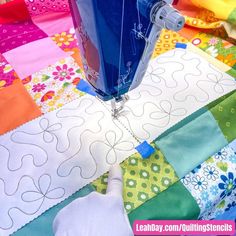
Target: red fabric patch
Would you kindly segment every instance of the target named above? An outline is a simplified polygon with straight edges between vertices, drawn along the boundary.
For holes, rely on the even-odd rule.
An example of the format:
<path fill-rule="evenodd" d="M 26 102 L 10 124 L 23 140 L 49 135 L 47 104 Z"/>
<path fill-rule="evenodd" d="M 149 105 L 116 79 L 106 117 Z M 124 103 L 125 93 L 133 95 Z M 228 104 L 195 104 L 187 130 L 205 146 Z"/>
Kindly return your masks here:
<path fill-rule="evenodd" d="M 9 23 L 17 21 L 21 21 L 26 20 L 31 18 L 28 11 L 27 7 L 24 1 L 25 0 L 16 0 L 0 5 L 0 24 Z"/>

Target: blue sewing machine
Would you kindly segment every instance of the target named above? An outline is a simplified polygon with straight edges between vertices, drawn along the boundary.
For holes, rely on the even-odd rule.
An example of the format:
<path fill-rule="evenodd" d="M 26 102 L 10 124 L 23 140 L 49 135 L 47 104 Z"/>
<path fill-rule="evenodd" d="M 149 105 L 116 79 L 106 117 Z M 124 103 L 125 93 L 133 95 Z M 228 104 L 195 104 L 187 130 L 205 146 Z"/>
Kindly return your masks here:
<path fill-rule="evenodd" d="M 157 40 L 163 28 L 175 31 L 180 30 L 184 24 L 184 18 L 171 6 L 172 0 L 69 0 L 72 14 L 80 49 L 87 81 L 91 84 L 98 97 L 105 101 L 112 100 L 112 106 L 113 116 L 117 117 L 124 104 L 128 100 L 127 92 L 137 87 L 142 81 Z"/>

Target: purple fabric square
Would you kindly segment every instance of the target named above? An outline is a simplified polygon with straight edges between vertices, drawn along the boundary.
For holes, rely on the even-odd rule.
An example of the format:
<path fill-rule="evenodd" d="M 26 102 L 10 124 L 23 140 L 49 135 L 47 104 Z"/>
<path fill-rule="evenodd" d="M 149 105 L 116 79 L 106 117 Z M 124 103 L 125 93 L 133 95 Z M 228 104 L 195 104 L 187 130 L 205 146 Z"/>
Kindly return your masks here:
<path fill-rule="evenodd" d="M 0 25 L 0 53 L 4 53 L 18 47 L 36 40 L 47 37 L 49 36 L 38 27 L 30 20 L 29 21 L 21 22 L 16 22 L 9 24 L 4 24 Z"/>

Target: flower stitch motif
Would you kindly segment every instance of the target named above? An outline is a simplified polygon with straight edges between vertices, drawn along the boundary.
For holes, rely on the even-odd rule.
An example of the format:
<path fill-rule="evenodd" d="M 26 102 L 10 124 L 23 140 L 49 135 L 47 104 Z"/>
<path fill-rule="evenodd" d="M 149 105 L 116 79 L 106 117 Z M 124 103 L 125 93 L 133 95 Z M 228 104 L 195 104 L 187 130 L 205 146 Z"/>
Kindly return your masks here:
<path fill-rule="evenodd" d="M 223 182 L 222 184 L 222 182 L 218 184 L 218 186 L 222 191 L 223 189 L 223 191 L 220 196 L 222 198 L 224 198 L 226 196 L 230 196 L 232 192 L 236 187 L 236 179 L 231 171 L 230 173 L 229 171 L 228 176 L 222 175 L 220 177 Z"/>
<path fill-rule="evenodd" d="M 197 176 L 192 178 L 192 185 L 193 185 L 195 190 L 197 190 L 202 191 L 207 189 L 207 184 L 208 186 L 207 180 L 206 182 L 205 177 L 200 177 L 198 174 Z"/>
<path fill-rule="evenodd" d="M 208 80 L 206 81 L 199 81 L 198 84 L 202 82 L 203 83 L 211 84 L 212 85 L 215 92 L 220 94 L 224 92 L 225 91 L 225 87 L 232 86 L 233 88 L 236 84 L 236 82 L 235 81 L 226 79 L 221 75 L 221 77 L 219 77 L 214 74 L 208 74 L 207 76 Z"/>
<path fill-rule="evenodd" d="M 24 202 L 30 202 L 28 203 L 35 202 L 40 202 L 40 205 L 38 209 L 39 210 L 46 198 L 47 199 L 59 199 L 63 197 L 65 193 L 65 189 L 60 187 L 54 188 L 51 187 L 52 183 L 51 175 L 45 174 L 39 178 L 37 185 L 34 182 L 35 190 L 30 190 L 23 193 L 21 197 Z"/>
<path fill-rule="evenodd" d="M 39 84 L 34 84 L 32 90 L 32 91 L 36 93 L 36 92 L 40 92 L 44 90 L 46 87 L 46 85 L 45 84 L 37 83 Z"/>
<path fill-rule="evenodd" d="M 69 80 L 72 78 L 71 76 L 75 75 L 74 69 L 72 68 L 68 68 L 67 64 L 63 64 L 65 65 L 62 65 L 62 67 L 60 66 L 56 66 L 56 70 L 58 71 L 55 71 L 51 74 L 53 74 L 55 80 L 59 79 L 60 81 Z"/>
<path fill-rule="evenodd" d="M 41 128 L 44 131 L 40 132 L 43 133 L 43 138 L 46 143 L 49 143 L 53 141 L 54 140 L 54 136 L 55 136 L 54 132 L 59 130 L 63 127 L 62 126 L 60 123 L 56 123 L 51 125 L 49 125 L 49 121 L 46 119 L 44 118 L 40 120 L 39 124 Z"/>
<path fill-rule="evenodd" d="M 105 135 L 105 140 L 103 141 L 97 141 L 93 143 L 101 143 L 106 151 L 106 155 L 105 155 L 107 163 L 109 164 L 113 164 L 116 163 L 118 157 L 118 153 L 132 150 L 134 147 L 133 143 L 128 141 L 122 141 L 122 137 L 118 138 L 116 133 L 113 131 L 108 131 Z"/>
<path fill-rule="evenodd" d="M 203 172 L 206 177 L 208 180 L 212 180 L 215 181 L 219 176 L 219 170 L 218 172 L 214 166 L 207 166 L 203 168 L 204 171 Z"/>
<path fill-rule="evenodd" d="M 157 68 L 153 68 L 153 67 L 154 66 L 150 65 L 147 70 L 146 75 L 145 73 L 145 77 L 147 77 L 147 79 L 151 79 L 154 83 L 160 83 L 161 81 L 161 76 L 160 78 L 159 74 L 163 74 L 165 71 L 162 69 L 158 67 Z"/>
<path fill-rule="evenodd" d="M 154 110 L 151 114 L 150 112 L 150 118 L 155 120 L 159 120 L 163 121 L 164 124 L 162 125 L 163 127 L 167 126 L 170 122 L 171 118 L 175 117 L 179 117 L 183 116 L 187 113 L 186 109 L 182 108 L 174 108 L 172 103 L 167 100 L 163 100 L 159 103 L 161 104 L 158 106 L 154 105 L 156 106 L 155 112 Z"/>

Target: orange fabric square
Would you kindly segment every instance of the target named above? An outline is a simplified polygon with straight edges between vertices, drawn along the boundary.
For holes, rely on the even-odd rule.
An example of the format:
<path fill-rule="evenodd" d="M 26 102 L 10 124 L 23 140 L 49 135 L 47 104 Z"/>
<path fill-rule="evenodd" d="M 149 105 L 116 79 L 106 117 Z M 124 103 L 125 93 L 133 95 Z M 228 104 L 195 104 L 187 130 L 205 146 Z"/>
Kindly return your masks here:
<path fill-rule="evenodd" d="M 8 87 L 4 88 L 0 90 L 0 134 L 4 134 L 4 133 L 13 129 L 39 116 L 42 114 L 40 110 L 34 102 L 30 96 L 21 82 L 22 81 L 19 81 L 14 84 Z"/>

